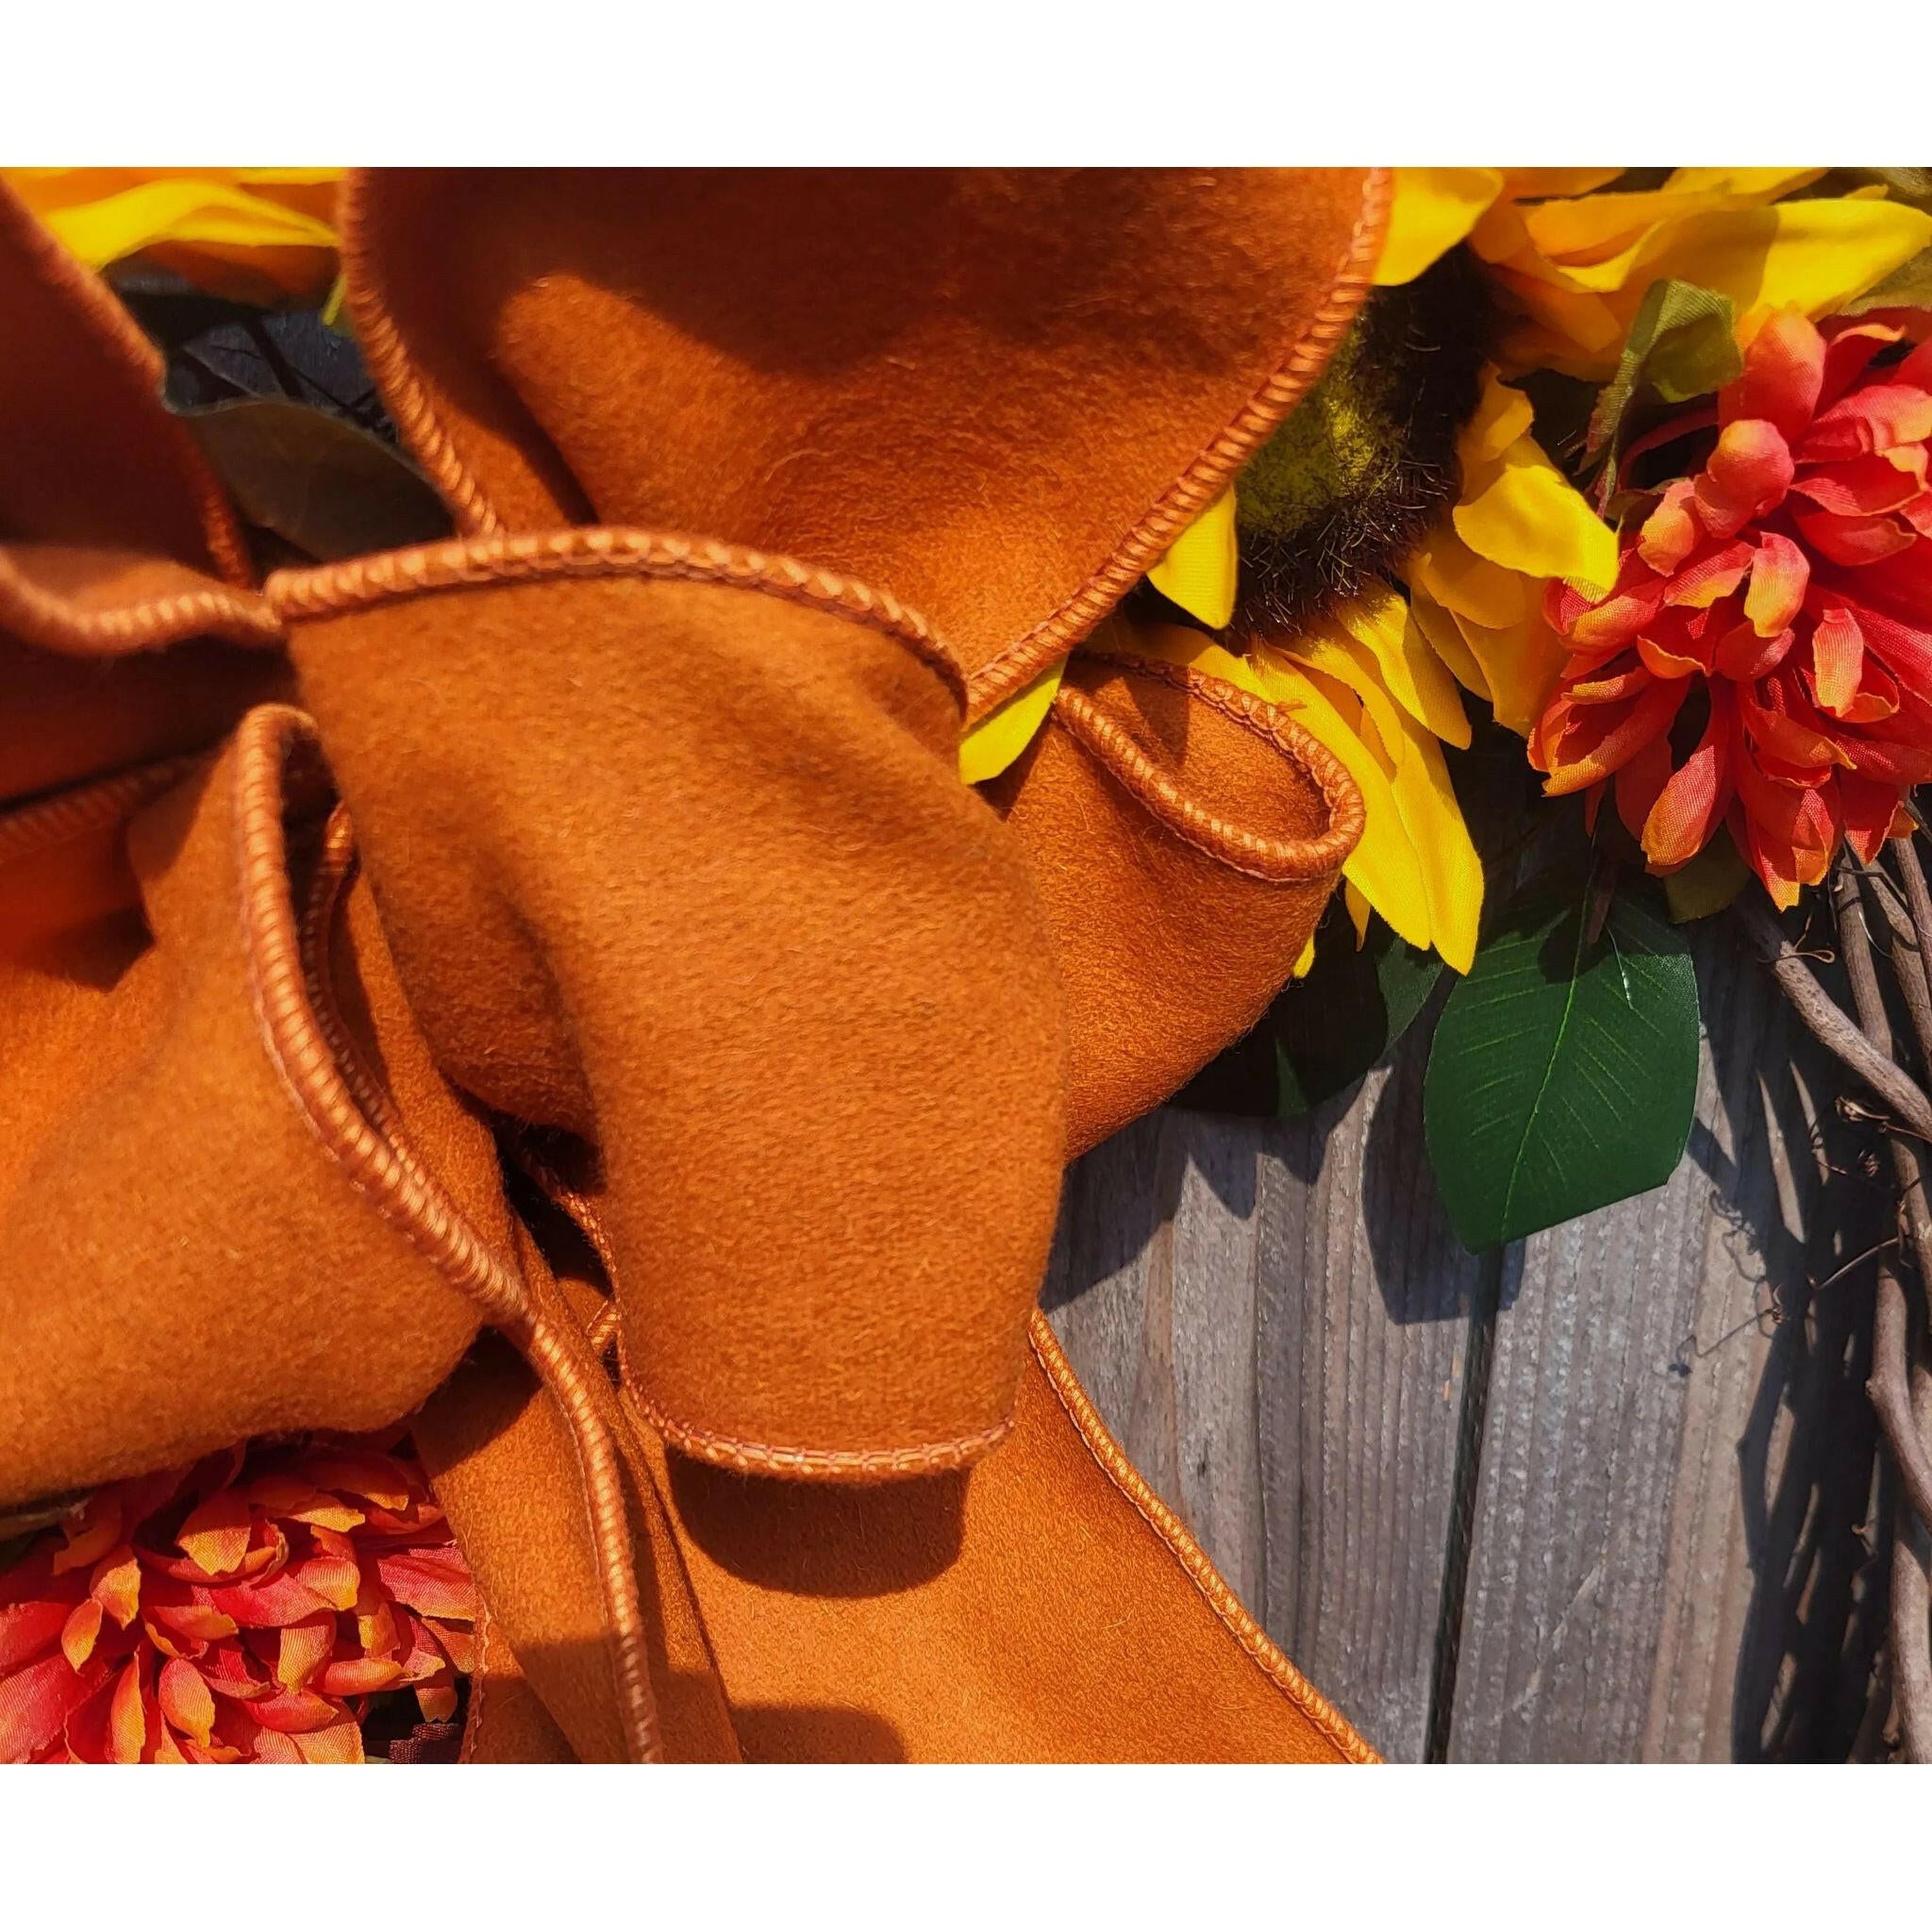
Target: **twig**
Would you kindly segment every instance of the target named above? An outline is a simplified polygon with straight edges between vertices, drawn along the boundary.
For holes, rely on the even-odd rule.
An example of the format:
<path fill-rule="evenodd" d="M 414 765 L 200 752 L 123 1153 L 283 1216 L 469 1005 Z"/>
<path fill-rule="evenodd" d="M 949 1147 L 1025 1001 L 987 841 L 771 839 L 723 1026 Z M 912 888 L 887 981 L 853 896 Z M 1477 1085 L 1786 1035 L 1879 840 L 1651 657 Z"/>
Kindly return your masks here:
<path fill-rule="evenodd" d="M 1899 1237 L 1895 1234 L 1869 1247 L 1844 1262 L 1824 1278 L 1810 1285 L 1812 1293 L 1816 1294 L 1831 1287 L 1860 1265 L 1877 1256 L 1888 1253 L 1898 1246 Z"/>
<path fill-rule="evenodd" d="M 1914 1131 L 1932 1140 L 1932 1099 L 1886 1055 L 1878 1051 L 1826 993 L 1768 910 L 1752 893 L 1734 902 L 1733 913 L 1759 955 L 1766 960 L 1794 1010 L 1818 1040 L 1866 1084 Z"/>
<path fill-rule="evenodd" d="M 1861 875 L 1872 888 L 1877 904 L 1888 924 L 1898 939 L 1915 947 L 1919 944 L 1918 934 L 1900 892 L 1879 863 L 1875 862 L 1861 868 Z"/>
<path fill-rule="evenodd" d="M 1928 991 L 1928 1000 L 1932 1000 L 1932 889 L 1928 884 L 1912 838 L 1907 836 L 1890 841 L 1889 847 L 1900 872 L 1911 917 L 1920 979 Z"/>
<path fill-rule="evenodd" d="M 1889 1754 L 1886 1735 L 1895 1705 L 1890 1650 L 1882 1645 L 1872 1674 L 1865 1714 L 1849 1756 L 1851 1763 L 1871 1763 Z"/>
<path fill-rule="evenodd" d="M 1932 1537 L 1924 1502 L 1913 1498 L 1909 1474 L 1907 1494 L 1900 1497 L 1895 1521 L 1890 1592 L 1890 1649 L 1904 1754 L 1909 1763 L 1932 1763 Z M 1911 1370 L 1911 1396 L 1906 1420 L 1907 1438 L 1920 1444 L 1932 1426 L 1932 1373 L 1919 1360 Z M 1881 1308 L 1893 1302 L 1900 1330 L 1906 1328 L 1904 1291 L 1889 1267 L 1881 1271 Z"/>
<path fill-rule="evenodd" d="M 1833 897 L 1845 969 L 1858 1018 L 1860 1037 L 1898 1079 L 1919 1091 L 1890 1058 L 1893 1041 L 1876 972 L 1870 933 L 1855 874 L 1848 867 L 1840 867 L 1834 879 Z M 1887 1135 L 1900 1189 L 1900 1214 L 1924 1289 L 1932 1287 L 1932 1203 L 1928 1203 L 1923 1162 L 1918 1149 L 1893 1131 Z M 1924 1519 L 1932 1524 L 1932 1511 Z"/>
<path fill-rule="evenodd" d="M 1874 1331 L 1874 1361 L 1867 1389 L 1899 1468 L 1907 1499 L 1926 1522 L 1932 1522 L 1932 1458 L 1913 1424 L 1908 1307 L 1905 1288 L 1889 1261 L 1878 1269 L 1878 1289 Z"/>
<path fill-rule="evenodd" d="M 1932 1763 L 1932 1460 L 1925 1444 L 1932 1426 L 1932 1379 L 1915 1357 L 1905 1286 L 1889 1261 L 1880 1265 L 1874 1329 L 1874 1368 L 1867 1387 L 1885 1439 L 1902 1475 L 1903 1493 L 1894 1515 L 1890 1641 L 1904 1751 L 1908 1762 Z M 1834 882 L 1834 902 L 1845 968 L 1863 1035 L 1876 1052 L 1890 1053 L 1892 1036 L 1877 976 L 1862 895 L 1850 867 L 1840 866 Z M 1928 1210 L 1920 1150 L 1895 1133 L 1887 1134 L 1900 1185 L 1900 1214 L 1913 1249 L 1923 1291 L 1932 1289 L 1932 1210 Z"/>

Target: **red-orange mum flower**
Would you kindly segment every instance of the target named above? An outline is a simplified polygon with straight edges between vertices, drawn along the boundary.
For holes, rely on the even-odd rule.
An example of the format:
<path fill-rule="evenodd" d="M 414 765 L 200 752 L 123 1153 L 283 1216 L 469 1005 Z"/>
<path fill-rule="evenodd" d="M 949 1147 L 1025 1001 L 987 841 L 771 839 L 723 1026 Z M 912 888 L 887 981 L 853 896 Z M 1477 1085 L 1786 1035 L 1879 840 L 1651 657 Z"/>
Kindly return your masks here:
<path fill-rule="evenodd" d="M 1746 347 L 1741 376 L 1720 392 L 1716 415 L 1683 419 L 1638 443 L 1633 458 L 1714 425 L 1720 434 L 1701 471 L 1665 485 L 1647 516 L 1626 526 L 1617 584 L 1599 601 L 1553 585 L 1546 614 L 1570 649 L 1562 678 L 1530 741 L 1550 795 L 1589 791 L 1592 811 L 1607 788 L 1657 874 L 1678 870 L 1727 822 L 1740 850 L 1781 906 L 1822 879 L 1841 838 L 1868 861 L 1891 831 L 1904 829 L 1903 794 L 1932 776 L 1932 494 L 1926 474 L 1932 428 L 1932 341 L 1899 350 L 1932 328 L 1932 316 L 1901 311 L 1814 325 L 1794 308 L 1771 315 Z"/>
<path fill-rule="evenodd" d="M 426 1719 L 454 1713 L 457 1674 L 471 1671 L 475 1600 L 471 1575 L 418 1467 L 386 1439 L 314 1438 L 228 1451 L 186 1469 L 103 1487 L 62 1529 L 46 1531 L 0 1579 L 0 1762 L 361 1762 L 360 1721 L 376 1692 L 412 1688 Z"/>

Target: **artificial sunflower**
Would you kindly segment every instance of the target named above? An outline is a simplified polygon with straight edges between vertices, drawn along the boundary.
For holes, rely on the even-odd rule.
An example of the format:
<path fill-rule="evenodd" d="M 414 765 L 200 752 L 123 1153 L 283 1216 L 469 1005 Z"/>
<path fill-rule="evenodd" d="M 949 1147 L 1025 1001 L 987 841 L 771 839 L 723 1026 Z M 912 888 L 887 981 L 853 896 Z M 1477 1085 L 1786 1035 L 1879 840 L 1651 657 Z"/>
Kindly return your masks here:
<path fill-rule="evenodd" d="M 16 168 L 0 171 L 18 197 L 88 267 L 100 271 L 139 257 L 205 290 L 239 300 L 269 304 L 317 301 L 327 293 L 338 271 L 334 206 L 341 169 L 199 169 Z"/>
<path fill-rule="evenodd" d="M 1394 208 L 1375 282 L 1389 293 L 1421 282 L 1462 243 L 1489 284 L 1498 323 L 1455 443 L 1445 498 L 1398 555 L 1344 581 L 1320 610 L 1245 640 L 1244 653 L 1176 628 L 1161 648 L 1295 709 L 1301 722 L 1346 763 L 1368 801 L 1368 830 L 1345 871 L 1346 898 L 1359 939 L 1374 909 L 1404 939 L 1466 972 L 1474 954 L 1482 900 L 1481 872 L 1441 752 L 1471 741 L 1457 686 L 1489 705 L 1497 722 L 1528 740 L 1545 712 L 1568 660 L 1568 646 L 1547 617 L 1557 592 L 1587 603 L 1608 592 L 1620 567 L 1617 533 L 1546 452 L 1522 375 L 1539 368 L 1599 384 L 1615 375 L 1647 292 L 1660 280 L 1690 279 L 1753 314 L 1773 304 L 1820 318 L 1874 288 L 1932 243 L 1932 218 L 1873 183 L 1798 200 L 1827 170 L 1676 170 L 1646 188 L 1620 169 L 1397 169 Z M 1253 470 L 1191 528 L 1149 576 L 1155 587 L 1205 625 L 1222 631 L 1237 608 L 1243 498 L 1257 484 Z M 1329 433 L 1316 394 L 1281 435 Z M 1302 530 L 1302 548 L 1332 553 L 1330 533 Z M 1008 737 L 1029 728 L 1018 713 L 1003 722 Z"/>

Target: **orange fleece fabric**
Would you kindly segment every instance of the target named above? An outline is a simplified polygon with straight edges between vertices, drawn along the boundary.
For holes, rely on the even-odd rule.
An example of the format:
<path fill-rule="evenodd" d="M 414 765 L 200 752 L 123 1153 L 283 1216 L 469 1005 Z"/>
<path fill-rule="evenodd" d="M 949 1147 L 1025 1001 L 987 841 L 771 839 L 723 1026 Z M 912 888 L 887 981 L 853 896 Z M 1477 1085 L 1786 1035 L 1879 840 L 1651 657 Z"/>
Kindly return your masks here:
<path fill-rule="evenodd" d="M 165 1467 L 256 1434 L 307 1426 L 374 1428 L 411 1409 L 447 1373 L 475 1330 L 475 1308 L 411 1249 L 326 1153 L 292 1103 L 261 1036 L 243 931 L 277 908 L 290 919 L 292 878 L 244 885 L 251 796 L 280 787 L 259 751 L 234 744 L 218 758 L 152 775 L 158 793 L 138 804 L 144 774 L 105 782 L 0 819 L 0 1019 L 8 1045 L 0 1123 L 0 1504 Z M 504 1228 L 494 1149 L 487 1129 L 450 1095 L 405 1010 L 366 890 L 354 892 L 341 924 L 334 968 L 365 1056 L 474 1213 Z M 290 810 L 310 825 L 320 774 L 300 770 Z M 113 888 L 124 876 L 134 888 L 131 908 Z"/>
<path fill-rule="evenodd" d="M 695 1603 L 705 1644 L 657 1669 L 668 1757 L 830 1762 L 1369 1761 L 1374 1753 L 1278 1652 L 1108 1437 L 1042 1320 L 1033 1317 L 1013 1435 L 974 1468 L 863 1491 L 744 1475 L 679 1457 L 641 1425 L 631 1442 L 646 1458 L 635 1476 L 660 1548 L 653 1553 L 670 1620 Z M 501 1729 L 491 1739 L 488 1672 L 472 1722 L 483 1728 L 476 1755 L 607 1757 L 615 1752 L 603 1623 L 579 1522 L 556 1507 L 570 1479 L 561 1418 L 521 1360 L 486 1338 L 424 1417 L 438 1488 L 491 1608 L 499 1655 L 515 1645 Z M 533 1692 L 558 1728 L 551 1740 L 524 1713 Z"/>
<path fill-rule="evenodd" d="M 1087 632 L 1223 487 L 1313 380 L 1361 298 L 1379 246 L 1388 180 L 1365 169 L 542 170 L 365 172 L 344 190 L 345 266 L 357 328 L 401 432 L 470 534 L 542 529 L 572 522 L 642 525 L 788 554 L 888 589 L 925 614 L 960 652 L 974 714 L 1028 680 Z"/>
<path fill-rule="evenodd" d="M 575 1139 L 619 1273 L 627 1424 L 608 1427 L 621 1451 L 658 1717 L 674 1756 L 1359 1757 L 1366 1751 L 1279 1658 L 1099 1433 L 1027 1304 L 1043 1263 L 1063 1148 L 1064 1024 L 1046 921 L 1015 838 L 953 772 L 962 699 L 981 710 L 1086 634 L 1310 383 L 1360 296 L 1387 192 L 1377 174 L 1244 175 L 1224 197 L 1192 175 L 948 175 L 940 204 L 839 176 L 766 184 L 787 231 L 832 245 L 831 307 L 784 301 L 783 259 L 739 258 L 666 291 L 649 246 L 699 259 L 732 219 L 771 226 L 724 176 L 672 183 L 663 222 L 635 222 L 637 181 L 575 182 L 587 219 L 549 219 L 547 176 L 458 198 L 425 234 L 404 183 L 358 190 L 351 285 L 374 364 L 408 437 L 474 532 L 640 515 L 704 538 L 562 531 L 290 579 L 277 592 L 369 855 L 337 918 L 302 928 L 300 977 L 335 986 L 358 1103 L 405 1124 L 468 1225 L 554 1313 L 558 1292 L 507 1213 L 488 1132 L 444 1083 Z M 258 955 L 231 941 L 273 914 L 292 932 L 325 836 L 305 735 L 270 708 L 212 768 L 134 774 L 159 796 L 63 790 L 0 853 L 18 861 L 0 1003 L 38 1056 L 0 1097 L 0 1311 L 28 1346 L 0 1367 L 0 1423 L 24 1422 L 0 1500 L 148 1467 L 259 1429 L 374 1424 L 417 1402 L 474 1329 L 475 1307 L 330 1152 L 291 1096 L 308 1075 L 263 1048 Z M 470 1515 L 483 1586 L 515 1609 L 499 1665 L 511 1733 L 547 1749 L 533 1685 L 587 1756 L 645 1738 L 612 1646 L 608 1509 L 573 1569 L 584 1447 L 504 1349 L 486 1342 L 424 1421 L 458 1524 Z M 84 501 L 92 457 L 44 523 L 0 510 L 0 631 L 80 666 L 160 664 L 159 710 L 200 654 L 213 697 L 144 740 L 117 696 L 109 752 L 65 751 L 12 797 L 196 743 L 275 640 L 258 604 L 179 570 L 245 580 L 237 544 L 191 476 L 198 540 Z M 557 1567 L 502 1561 L 523 1484 L 546 1496 Z M 865 1496 L 738 1471 L 902 1479 Z M 891 595 L 918 590 L 960 639 L 950 653 Z M 963 1681 L 988 1687 L 983 1716 L 946 1703 Z M 871 558 L 891 588 L 868 591 L 850 574 Z M 582 382 L 608 354 L 625 380 Z"/>
<path fill-rule="evenodd" d="M 593 1142 L 618 1274 L 629 1376 L 656 1424 L 695 1457 L 835 1480 L 874 1480 L 968 1461 L 997 1441 L 1010 1415 L 1024 1325 L 1051 1242 L 1064 1147 L 1062 1017 L 1046 933 L 1021 856 L 991 809 L 957 778 L 958 675 L 944 647 L 890 600 L 784 562 L 609 532 L 466 544 L 274 580 L 302 682 L 350 805 L 401 974 L 443 1071 L 493 1110 Z"/>
<path fill-rule="evenodd" d="M 0 185 L 0 806 L 163 756 L 211 746 L 249 704 L 285 693 L 288 675 L 268 612 L 250 594 L 242 541 L 218 482 L 186 428 L 160 402 L 161 359 L 106 286 L 62 250 L 4 185 Z"/>
<path fill-rule="evenodd" d="M 981 788 L 1026 851 L 1067 993 L 1071 1038 L 1069 1157 L 1082 1153 L 1163 1100 L 1256 1023 L 1288 978 L 1320 918 L 1364 823 L 1361 794 L 1339 760 L 1282 710 L 1216 677 L 1135 654 L 1133 626 L 1117 617 L 1073 658 L 1042 729 L 1013 767 Z"/>

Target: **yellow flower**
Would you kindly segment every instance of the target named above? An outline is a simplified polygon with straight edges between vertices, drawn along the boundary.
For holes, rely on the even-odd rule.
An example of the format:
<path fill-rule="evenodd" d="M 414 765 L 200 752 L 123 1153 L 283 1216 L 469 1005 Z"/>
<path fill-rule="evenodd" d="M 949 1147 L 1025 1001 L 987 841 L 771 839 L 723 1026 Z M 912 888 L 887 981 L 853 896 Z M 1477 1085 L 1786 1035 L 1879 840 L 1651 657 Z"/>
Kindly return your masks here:
<path fill-rule="evenodd" d="M 1479 407 L 1457 441 L 1461 479 L 1458 501 L 1399 568 L 1409 589 L 1412 620 L 1429 645 L 1467 690 L 1490 703 L 1498 722 L 1525 738 L 1544 707 L 1563 660 L 1563 648 L 1542 617 L 1543 591 L 1551 578 L 1566 579 L 1596 595 L 1607 591 L 1617 573 L 1616 535 L 1548 458 L 1533 435 L 1533 408 L 1527 395 L 1504 384 L 1494 367 L 1484 370 Z"/>
<path fill-rule="evenodd" d="M 212 292 L 254 302 L 313 301 L 326 293 L 336 274 L 335 195 L 341 169 L 210 169 L 14 168 L 0 171 L 15 192 L 71 252 L 97 271 L 138 255 Z"/>
<path fill-rule="evenodd" d="M 1932 242 L 1932 219 L 1906 205 L 1863 196 L 1772 204 L 1824 174 L 1818 169 L 1679 169 L 1652 192 L 1600 193 L 1622 170 L 1398 169 L 1390 235 L 1375 277 L 1385 287 L 1413 278 L 1464 239 L 1524 318 L 1505 341 L 1502 366 L 1485 370 L 1480 407 L 1459 440 L 1460 499 L 1402 566 L 1415 624 L 1464 688 L 1490 702 L 1499 722 L 1526 738 L 1555 685 L 1562 649 L 1541 614 L 1548 582 L 1561 577 L 1594 595 L 1607 590 L 1616 571 L 1615 536 L 1549 459 L 1534 436 L 1531 400 L 1503 381 L 1505 372 L 1544 366 L 1598 381 L 1613 375 L 1636 311 L 1655 279 L 1684 278 L 1729 295 L 1741 316 L 1765 301 L 1794 302 L 1818 317 L 1862 292 Z"/>
<path fill-rule="evenodd" d="M 1467 971 L 1473 958 L 1482 899 L 1481 868 L 1449 780 L 1441 743 L 1468 744 L 1471 731 L 1454 683 L 1414 624 L 1399 592 L 1384 588 L 1350 601 L 1289 641 L 1258 645 L 1241 657 L 1199 632 L 1178 625 L 1155 628 L 1137 639 L 1136 650 L 1217 676 L 1281 707 L 1341 759 L 1361 790 L 1367 808 L 1363 837 L 1343 869 L 1347 902 L 1360 940 L 1373 908 L 1411 945 L 1435 948 L 1457 971 Z"/>
<path fill-rule="evenodd" d="M 1815 320 L 1872 287 L 1932 243 L 1932 216 L 1873 193 L 1781 201 L 1827 171 L 1825 169 L 1678 169 L 1653 192 L 1600 192 L 1622 170 L 1397 169 L 1390 237 L 1375 278 L 1387 286 L 1411 279 L 1457 242 L 1466 239 L 1522 316 L 1502 345 L 1506 374 L 1546 367 L 1596 382 L 1610 378 L 1643 293 L 1657 279 L 1688 279 L 1729 296 L 1740 314 L 1762 304 L 1797 304 Z"/>
<path fill-rule="evenodd" d="M 1675 275 L 1720 291 L 1743 313 L 1767 302 L 1793 302 L 1821 316 L 1869 288 L 1932 242 L 1932 219 L 1907 206 L 1866 196 L 1779 203 L 1824 171 L 1684 169 L 1651 192 L 1600 193 L 1623 169 L 1400 169 L 1377 282 L 1407 282 L 1463 240 L 1487 265 L 1518 319 L 1483 377 L 1478 409 L 1458 439 L 1459 499 L 1397 570 L 1409 594 L 1389 588 L 1363 594 L 1291 641 L 1274 640 L 1240 658 L 1195 630 L 1168 626 L 1148 648 L 1282 704 L 1350 769 L 1368 804 L 1365 835 L 1344 872 L 1346 900 L 1360 939 L 1372 908 L 1403 938 L 1466 972 L 1473 958 L 1484 888 L 1479 864 L 1449 781 L 1441 746 L 1470 743 L 1457 685 L 1489 703 L 1498 722 L 1526 738 L 1555 686 L 1564 652 L 1541 615 L 1545 589 L 1559 578 L 1597 594 L 1609 587 L 1617 568 L 1615 535 L 1550 459 L 1534 434 L 1532 401 L 1504 378 L 1541 366 L 1600 381 L 1613 375 L 1633 318 L 1652 281 Z M 1225 625 L 1234 607 L 1237 567 L 1232 492 L 1210 506 L 1149 575 L 1165 595 L 1212 630 Z M 1050 705 L 1057 672 L 1018 695 L 970 736 L 961 760 L 972 777 L 989 776 L 1019 755 Z"/>

